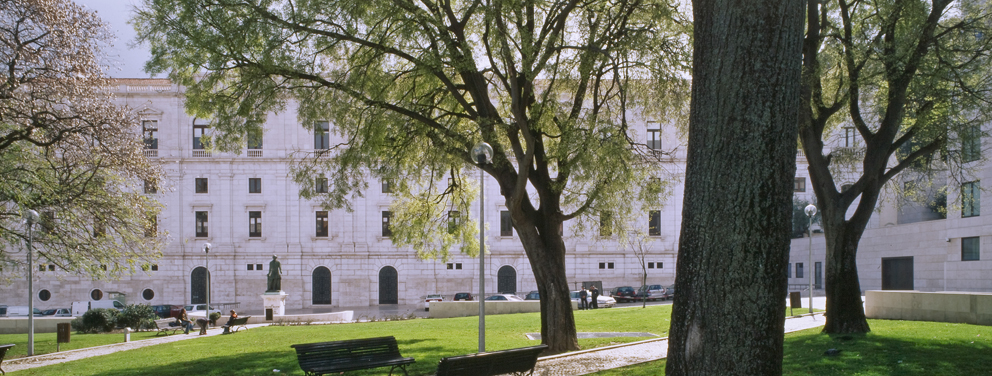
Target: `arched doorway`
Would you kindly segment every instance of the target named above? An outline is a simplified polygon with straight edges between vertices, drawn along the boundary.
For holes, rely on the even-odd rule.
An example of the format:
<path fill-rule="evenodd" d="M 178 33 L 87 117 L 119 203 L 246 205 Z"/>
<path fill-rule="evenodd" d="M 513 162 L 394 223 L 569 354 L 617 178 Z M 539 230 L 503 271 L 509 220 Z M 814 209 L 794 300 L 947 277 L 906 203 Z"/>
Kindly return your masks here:
<path fill-rule="evenodd" d="M 498 270 L 497 277 L 497 292 L 502 293 L 512 294 L 516 293 L 516 273 L 514 268 L 510 266 L 503 266 Z"/>
<path fill-rule="evenodd" d="M 190 302 L 193 304 L 206 304 L 207 280 L 207 269 L 203 267 L 196 267 L 191 274 L 191 285 L 190 289 L 191 293 L 191 298 Z"/>
<path fill-rule="evenodd" d="M 398 304 L 398 274 L 395 268 L 387 266 L 381 269 L 379 273 L 379 304 Z"/>
<path fill-rule="evenodd" d="M 327 267 L 321 266 L 315 269 L 312 274 L 312 304 L 331 304 L 331 272 Z"/>

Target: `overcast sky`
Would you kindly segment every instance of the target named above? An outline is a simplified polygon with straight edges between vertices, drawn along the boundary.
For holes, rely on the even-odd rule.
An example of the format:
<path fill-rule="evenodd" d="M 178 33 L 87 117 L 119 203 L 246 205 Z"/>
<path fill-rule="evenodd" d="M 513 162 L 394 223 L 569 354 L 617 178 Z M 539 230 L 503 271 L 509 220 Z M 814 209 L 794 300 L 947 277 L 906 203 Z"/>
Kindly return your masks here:
<path fill-rule="evenodd" d="M 78 4 L 90 10 L 96 11 L 99 17 L 108 24 L 110 29 L 117 38 L 112 48 L 108 48 L 105 52 L 111 65 L 117 67 L 107 72 L 111 77 L 120 78 L 146 78 L 151 76 L 143 71 L 144 64 L 151 57 L 147 46 L 129 47 L 134 44 L 135 31 L 127 22 L 132 16 L 132 11 L 136 5 L 140 3 L 140 0 L 73 0 Z"/>

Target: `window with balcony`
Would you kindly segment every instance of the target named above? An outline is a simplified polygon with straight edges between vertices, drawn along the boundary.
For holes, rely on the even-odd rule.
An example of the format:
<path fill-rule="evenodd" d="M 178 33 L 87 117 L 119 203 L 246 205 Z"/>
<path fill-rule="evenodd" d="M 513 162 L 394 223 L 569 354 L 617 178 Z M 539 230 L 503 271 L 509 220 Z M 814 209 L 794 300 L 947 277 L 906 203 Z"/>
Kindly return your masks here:
<path fill-rule="evenodd" d="M 317 121 L 314 127 L 314 149 L 330 149 L 329 140 L 329 122 L 325 121 Z"/>
<path fill-rule="evenodd" d="M 208 231 L 208 212 L 204 211 L 195 211 L 195 237 L 205 237 L 209 236 Z"/>
<path fill-rule="evenodd" d="M 261 222 L 261 211 L 249 211 L 249 237 L 262 237 Z"/>
<path fill-rule="evenodd" d="M 961 193 L 962 217 L 974 217 L 980 215 L 980 181 L 975 181 L 971 182 L 963 183 L 961 187 Z"/>
<path fill-rule="evenodd" d="M 158 127 L 157 120 L 142 120 L 142 131 L 144 146 L 144 148 L 150 150 L 154 150 L 158 149 Z"/>
<path fill-rule="evenodd" d="M 208 119 L 202 119 L 198 118 L 193 120 L 193 150 L 203 150 L 204 148 L 203 138 L 207 135 L 208 129 L 210 128 Z"/>
<path fill-rule="evenodd" d="M 247 157 L 262 157 L 263 153 L 262 149 L 263 139 L 262 131 L 260 130 L 257 132 L 249 132 L 247 136 Z"/>
<path fill-rule="evenodd" d="M 328 211 L 316 211 L 316 237 L 327 237 L 329 232 L 328 231 Z"/>
<path fill-rule="evenodd" d="M 661 133 L 660 129 L 647 129 L 647 145 L 649 149 L 656 150 L 661 150 L 662 146 L 661 138 Z"/>
<path fill-rule="evenodd" d="M 854 147 L 856 142 L 856 135 L 854 127 L 844 127 L 844 132 L 843 147 Z"/>

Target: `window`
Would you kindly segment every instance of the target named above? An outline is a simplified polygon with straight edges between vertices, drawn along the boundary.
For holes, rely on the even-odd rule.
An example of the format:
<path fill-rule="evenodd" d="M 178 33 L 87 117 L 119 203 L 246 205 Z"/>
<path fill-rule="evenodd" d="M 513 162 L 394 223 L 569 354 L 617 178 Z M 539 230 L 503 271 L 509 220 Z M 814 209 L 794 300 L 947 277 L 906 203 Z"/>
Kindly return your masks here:
<path fill-rule="evenodd" d="M 44 264 L 40 265 L 39 266 L 39 272 L 43 272 L 46 271 L 46 268 Z"/>
<path fill-rule="evenodd" d="M 208 178 L 195 178 L 195 193 L 208 193 Z"/>
<path fill-rule="evenodd" d="M 50 234 L 54 232 L 56 221 L 55 213 L 52 211 L 46 211 L 42 212 L 38 223 L 41 227 L 41 231 L 44 233 Z"/>
<path fill-rule="evenodd" d="M 249 211 L 249 237 L 261 237 L 261 211 Z"/>
<path fill-rule="evenodd" d="M 316 211 L 316 237 L 328 237 L 328 211 Z"/>
<path fill-rule="evenodd" d="M 980 246 L 979 237 L 966 237 L 962 238 L 961 245 L 961 261 L 975 261 L 980 260 Z"/>
<path fill-rule="evenodd" d="M 388 237 L 392 235 L 390 224 L 391 215 L 392 215 L 390 211 L 382 211 L 382 237 Z"/>
<path fill-rule="evenodd" d="M 152 264 L 151 267 L 151 271 L 158 271 L 159 269 L 158 265 L 156 264 Z"/>
<path fill-rule="evenodd" d="M 796 263 L 796 278 L 803 278 L 803 263 Z"/>
<path fill-rule="evenodd" d="M 512 219 L 510 215 L 509 211 L 503 210 L 500 213 L 500 236 L 513 236 Z"/>
<path fill-rule="evenodd" d="M 195 237 L 208 237 L 208 212 L 204 211 L 195 211 L 195 222 L 196 220 L 195 229 Z"/>
<path fill-rule="evenodd" d="M 263 264 L 259 264 L 261 263 L 257 264 L 256 265 L 255 269 L 258 271 L 262 271 L 263 269 Z"/>
<path fill-rule="evenodd" d="M 663 263 L 661 262 L 651 262 L 647 263 L 647 268 L 650 269 L 662 269 L 663 267 Z"/>
<path fill-rule="evenodd" d="M 328 183 L 327 178 L 322 177 L 318 177 L 315 181 L 315 193 L 328 193 Z"/>
<path fill-rule="evenodd" d="M 462 268 L 462 263 L 447 263 L 447 265 L 446 265 L 448 270 L 461 270 Z"/>
<path fill-rule="evenodd" d="M 145 228 L 145 237 L 157 237 L 157 216 L 153 216 L 149 216 Z"/>
<path fill-rule="evenodd" d="M 144 180 L 144 193 L 147 194 L 153 194 L 157 193 L 157 182 L 154 180 Z"/>
<path fill-rule="evenodd" d="M 972 217 L 980 215 L 980 182 L 978 181 L 963 183 L 961 187 L 962 211 L 962 217 Z"/>
<path fill-rule="evenodd" d="M 144 300 L 149 301 L 153 299 L 155 295 L 153 290 L 149 289 L 144 289 L 142 292 L 142 296 Z"/>
<path fill-rule="evenodd" d="M 193 120 L 193 149 L 198 150 L 203 150 L 204 148 L 203 139 L 206 135 L 207 131 L 209 128 L 209 121 L 205 119 L 200 119 L 198 118 Z"/>
<path fill-rule="evenodd" d="M 962 162 L 968 162 L 978 160 L 981 156 L 981 131 L 978 125 L 972 125 L 963 130 L 961 136 L 962 147 L 961 148 L 961 154 Z"/>
<path fill-rule="evenodd" d="M 806 190 L 806 178 L 804 177 L 796 177 L 794 180 L 794 192 L 805 192 Z"/>
<path fill-rule="evenodd" d="M 460 212 L 456 211 L 448 211 L 448 233 L 451 234 L 455 233 L 455 232 L 459 223 Z"/>
<path fill-rule="evenodd" d="M 145 149 L 158 149 L 158 128 L 156 120 L 143 120 L 142 123 L 142 131 L 144 146 Z"/>
<path fill-rule="evenodd" d="M 261 193 L 261 178 L 249 178 L 249 193 Z"/>
<path fill-rule="evenodd" d="M 40 291 L 38 296 L 41 301 L 47 301 L 51 299 L 51 293 L 48 289 L 44 289 Z"/>
<path fill-rule="evenodd" d="M 250 271 L 254 270 L 254 264 L 247 264 L 246 267 L 248 271 Z"/>
<path fill-rule="evenodd" d="M 647 264 L 647 269 L 654 269 L 654 262 L 650 262 L 648 263 Z"/>
<path fill-rule="evenodd" d="M 787 270 L 787 278 L 792 278 L 792 263 L 788 263 Z"/>
<path fill-rule="evenodd" d="M 247 148 L 250 150 L 257 150 L 262 149 L 263 139 L 263 135 L 261 129 L 257 132 L 249 132 L 247 135 Z"/>
<path fill-rule="evenodd" d="M 660 150 L 662 146 L 660 137 L 661 133 L 660 134 L 660 129 L 647 129 L 647 145 L 649 149 L 656 150 Z"/>
<path fill-rule="evenodd" d="M 614 269 L 614 263 L 612 262 L 600 262 L 599 265 L 599 269 L 607 270 L 612 269 Z"/>
<path fill-rule="evenodd" d="M 103 292 L 102 291 L 98 289 L 95 289 L 91 291 L 91 300 L 101 300 L 103 296 Z"/>
<path fill-rule="evenodd" d="M 844 127 L 844 134 L 843 147 L 855 147 L 855 129 L 852 127 Z"/>
<path fill-rule="evenodd" d="M 612 236 L 613 232 L 612 224 L 612 212 L 605 211 L 600 214 L 600 236 Z"/>
<path fill-rule="evenodd" d="M 315 123 L 314 132 L 314 149 L 329 149 L 329 122 L 325 121 L 319 121 Z"/>
<path fill-rule="evenodd" d="M 649 213 L 649 236 L 661 236 L 660 223 L 660 211 L 656 210 L 650 210 Z"/>
<path fill-rule="evenodd" d="M 393 193 L 392 184 L 393 184 L 392 179 L 383 179 L 382 182 L 382 190 L 381 188 L 382 193 Z"/>

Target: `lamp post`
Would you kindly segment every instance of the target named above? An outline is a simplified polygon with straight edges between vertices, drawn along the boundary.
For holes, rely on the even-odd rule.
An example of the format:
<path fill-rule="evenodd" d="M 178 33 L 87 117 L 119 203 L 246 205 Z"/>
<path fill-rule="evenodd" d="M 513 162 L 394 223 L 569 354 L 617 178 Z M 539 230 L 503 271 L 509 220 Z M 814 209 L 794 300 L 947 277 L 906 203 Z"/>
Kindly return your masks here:
<path fill-rule="evenodd" d="M 485 352 L 485 257 L 484 214 L 484 165 L 490 162 L 493 151 L 491 146 L 483 141 L 474 146 L 471 152 L 474 161 L 477 162 L 480 168 L 480 212 L 479 235 L 480 251 L 479 258 L 480 262 L 479 267 L 479 340 L 478 349 L 479 353 Z"/>
<path fill-rule="evenodd" d="M 33 278 L 33 272 L 32 225 L 37 222 L 39 215 L 35 210 L 28 210 L 25 215 L 28 233 L 27 242 L 28 295 L 28 333 L 27 356 L 34 356 L 34 331 Z"/>
<path fill-rule="evenodd" d="M 206 298 L 205 317 L 207 321 L 206 325 L 209 329 L 210 323 L 210 294 L 211 284 L 209 266 L 209 252 L 211 247 L 211 243 L 205 243 L 203 247 L 205 253 L 206 265 Z"/>
<path fill-rule="evenodd" d="M 809 220 L 808 232 L 809 238 L 809 268 L 813 270 L 812 247 L 812 217 L 816 214 L 817 210 L 816 205 L 810 204 L 803 209 Z M 809 273 L 809 311 L 811 315 L 813 312 L 812 304 L 813 290 L 813 273 Z"/>

